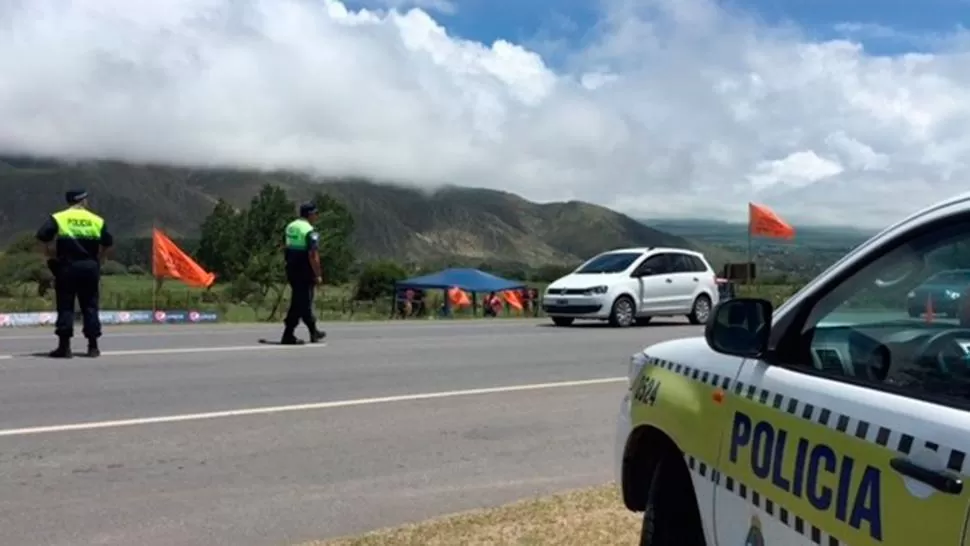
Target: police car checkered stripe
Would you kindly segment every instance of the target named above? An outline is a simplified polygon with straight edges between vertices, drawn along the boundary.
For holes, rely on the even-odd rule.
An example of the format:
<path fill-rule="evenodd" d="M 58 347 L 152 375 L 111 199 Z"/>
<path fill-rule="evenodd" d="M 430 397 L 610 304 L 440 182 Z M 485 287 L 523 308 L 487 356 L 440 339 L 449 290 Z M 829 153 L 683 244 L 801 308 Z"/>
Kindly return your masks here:
<path fill-rule="evenodd" d="M 685 455 L 686 461 L 691 472 L 713 483 L 718 487 L 734 494 L 751 505 L 765 513 L 773 519 L 781 523 L 803 536 L 810 539 L 812 543 L 823 546 L 846 546 L 846 543 L 807 522 L 801 517 L 794 514 L 768 497 L 740 481 L 722 473 L 714 467 L 690 455 Z"/>
<path fill-rule="evenodd" d="M 963 451 L 947 447 L 939 443 L 920 439 L 909 434 L 899 432 L 887 427 L 837 412 L 830 409 L 804 402 L 794 397 L 780 393 L 776 393 L 734 380 L 727 376 L 701 370 L 682 364 L 652 357 L 648 357 L 647 363 L 722 390 L 814 423 L 822 425 L 841 433 L 890 449 L 907 456 L 911 454 L 914 446 L 922 444 L 925 448 L 945 455 L 948 470 L 964 475 L 969 472 L 967 454 Z"/>

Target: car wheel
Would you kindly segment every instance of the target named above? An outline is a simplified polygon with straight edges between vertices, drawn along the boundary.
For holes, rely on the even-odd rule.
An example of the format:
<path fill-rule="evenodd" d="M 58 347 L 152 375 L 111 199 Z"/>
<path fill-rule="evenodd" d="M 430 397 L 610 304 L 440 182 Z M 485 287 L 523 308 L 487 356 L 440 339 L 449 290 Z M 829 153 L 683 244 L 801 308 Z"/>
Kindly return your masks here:
<path fill-rule="evenodd" d="M 615 327 L 630 327 L 635 321 L 635 309 L 633 300 L 627 296 L 620 296 L 614 302 L 609 319 L 610 324 Z"/>
<path fill-rule="evenodd" d="M 693 486 L 685 464 L 681 458 L 668 455 L 658 464 L 651 481 L 641 529 L 640 546 L 706 546 L 702 523 Z"/>
<path fill-rule="evenodd" d="M 574 321 L 574 319 L 570 317 L 553 317 L 552 320 L 556 326 L 565 327 L 572 325 Z"/>
<path fill-rule="evenodd" d="M 691 324 L 705 324 L 710 317 L 711 309 L 711 299 L 705 294 L 701 294 L 695 300 L 688 318 Z"/>

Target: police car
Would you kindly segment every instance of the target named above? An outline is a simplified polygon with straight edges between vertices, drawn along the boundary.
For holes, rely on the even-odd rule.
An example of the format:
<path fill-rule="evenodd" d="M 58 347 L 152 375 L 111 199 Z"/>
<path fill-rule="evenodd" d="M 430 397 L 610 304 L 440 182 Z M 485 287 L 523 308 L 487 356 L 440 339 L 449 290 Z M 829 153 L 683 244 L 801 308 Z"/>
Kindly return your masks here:
<path fill-rule="evenodd" d="M 970 492 L 964 481 L 970 469 L 970 322 L 965 308 L 954 317 L 933 314 L 933 301 L 926 301 L 926 313 L 911 318 L 905 305 L 908 293 L 936 273 L 970 265 L 970 198 L 969 194 L 934 205 L 884 230 L 837 262 L 776 310 L 765 300 L 737 298 L 718 303 L 706 325 L 704 337 L 662 342 L 631 357 L 628 391 L 621 405 L 616 450 L 616 474 L 626 508 L 643 514 L 641 546 L 953 545 L 970 544 L 966 530 Z"/>

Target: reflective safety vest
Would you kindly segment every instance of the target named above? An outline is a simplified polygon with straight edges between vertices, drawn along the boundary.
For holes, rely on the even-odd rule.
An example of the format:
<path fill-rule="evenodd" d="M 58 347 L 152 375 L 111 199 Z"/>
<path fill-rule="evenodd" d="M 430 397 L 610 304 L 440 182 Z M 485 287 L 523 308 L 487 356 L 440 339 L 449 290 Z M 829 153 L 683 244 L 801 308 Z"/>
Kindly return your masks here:
<path fill-rule="evenodd" d="M 92 212 L 83 208 L 68 208 L 52 215 L 57 226 L 58 230 L 57 239 L 79 239 L 100 240 L 104 224 L 103 218 Z"/>
<path fill-rule="evenodd" d="M 308 249 L 307 242 L 307 237 L 314 229 L 311 223 L 303 218 L 298 218 L 287 225 L 285 229 L 285 245 L 288 250 L 301 251 L 305 251 Z"/>

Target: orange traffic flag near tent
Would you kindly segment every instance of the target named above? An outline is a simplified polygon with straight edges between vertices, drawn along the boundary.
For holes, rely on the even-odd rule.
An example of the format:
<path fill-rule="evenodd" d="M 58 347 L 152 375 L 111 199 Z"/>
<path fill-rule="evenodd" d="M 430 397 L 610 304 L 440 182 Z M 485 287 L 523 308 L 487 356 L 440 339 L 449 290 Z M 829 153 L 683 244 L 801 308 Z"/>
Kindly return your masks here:
<path fill-rule="evenodd" d="M 778 216 L 773 210 L 766 206 L 749 202 L 749 235 L 778 239 L 793 239 L 795 236 L 795 231 L 793 227 Z"/>
<path fill-rule="evenodd" d="M 189 286 L 204 288 L 210 287 L 215 282 L 215 275 L 205 270 L 163 233 L 157 229 L 153 229 L 153 255 L 152 266 L 153 274 L 156 279 L 168 278 L 177 280 Z"/>
<path fill-rule="evenodd" d="M 513 290 L 507 290 L 501 293 L 503 298 L 510 306 L 515 308 L 520 311 L 523 310 L 523 305 L 520 297 L 517 291 Z"/>
<path fill-rule="evenodd" d="M 451 305 L 458 308 L 470 306 L 471 304 L 471 300 L 468 294 L 464 291 L 457 287 L 453 287 L 448 290 L 448 295 Z"/>

